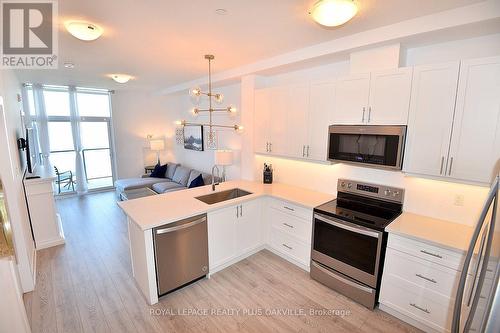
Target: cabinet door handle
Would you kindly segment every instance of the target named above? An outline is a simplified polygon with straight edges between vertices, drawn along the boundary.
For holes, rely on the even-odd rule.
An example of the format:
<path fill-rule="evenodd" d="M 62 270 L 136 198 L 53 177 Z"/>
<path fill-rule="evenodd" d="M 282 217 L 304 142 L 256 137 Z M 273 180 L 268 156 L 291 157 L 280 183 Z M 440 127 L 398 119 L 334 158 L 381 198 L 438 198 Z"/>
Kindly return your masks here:
<path fill-rule="evenodd" d="M 293 229 L 295 227 L 287 223 L 284 223 L 282 224 L 288 227 Z"/>
<path fill-rule="evenodd" d="M 309 157 L 309 151 L 310 147 L 311 146 L 307 145 L 307 155 L 306 153 L 307 157 Z"/>
<path fill-rule="evenodd" d="M 444 161 L 444 157 L 443 155 L 441 159 L 440 174 L 442 174 L 443 170 Z"/>
<path fill-rule="evenodd" d="M 363 108 L 362 119 L 362 123 L 364 123 L 365 115 L 366 108 L 364 106 Z"/>
<path fill-rule="evenodd" d="M 269 144 L 270 143 L 266 142 L 266 152 L 269 152 Z"/>
<path fill-rule="evenodd" d="M 448 175 L 450 176 L 452 172 L 453 161 L 453 157 L 451 157 L 450 161 L 450 165 Z"/>
<path fill-rule="evenodd" d="M 239 206 L 236 206 L 236 217 L 239 218 Z"/>
<path fill-rule="evenodd" d="M 371 120 L 371 106 L 369 107 L 368 118 L 368 124 Z"/>
<path fill-rule="evenodd" d="M 439 258 L 441 259 L 442 257 L 441 255 L 429 252 L 425 250 L 420 250 L 420 252 L 434 257 Z"/>
<path fill-rule="evenodd" d="M 431 278 L 429 278 L 417 273 L 417 274 L 414 275 L 420 278 L 433 283 L 437 283 L 437 281 Z"/>
<path fill-rule="evenodd" d="M 288 245 L 283 243 L 282 246 L 290 250 L 293 250 L 293 248 L 289 246 Z"/>
<path fill-rule="evenodd" d="M 430 314 L 430 312 L 427 308 L 423 308 L 419 306 L 414 303 L 410 303 L 410 307 L 411 306 L 419 310 L 428 314 Z"/>
<path fill-rule="evenodd" d="M 284 206 L 285 209 L 292 211 L 294 211 L 294 209 L 287 206 Z"/>
<path fill-rule="evenodd" d="M 240 217 L 244 216 L 243 215 L 242 205 L 240 205 Z"/>
<path fill-rule="evenodd" d="M 270 141 L 269 146 L 269 152 L 272 152 L 272 144 Z"/>
<path fill-rule="evenodd" d="M 302 154 L 303 158 L 305 155 L 305 145 L 303 145 Z"/>

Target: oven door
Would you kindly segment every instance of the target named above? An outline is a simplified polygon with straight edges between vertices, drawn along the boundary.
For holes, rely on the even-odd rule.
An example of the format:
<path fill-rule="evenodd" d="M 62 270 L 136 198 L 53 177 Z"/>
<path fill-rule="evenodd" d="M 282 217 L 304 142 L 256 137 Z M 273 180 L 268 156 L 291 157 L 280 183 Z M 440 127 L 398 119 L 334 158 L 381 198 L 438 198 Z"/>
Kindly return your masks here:
<path fill-rule="evenodd" d="M 406 126 L 386 126 L 358 125 L 331 125 L 329 128 L 328 159 L 333 162 L 360 163 L 379 168 L 392 169 L 400 170 L 402 166 L 403 153 L 405 138 Z"/>
<path fill-rule="evenodd" d="M 383 237 L 383 232 L 353 224 L 342 220 L 316 213 L 314 214 L 313 235 L 313 239 L 311 259 L 376 289 Z"/>

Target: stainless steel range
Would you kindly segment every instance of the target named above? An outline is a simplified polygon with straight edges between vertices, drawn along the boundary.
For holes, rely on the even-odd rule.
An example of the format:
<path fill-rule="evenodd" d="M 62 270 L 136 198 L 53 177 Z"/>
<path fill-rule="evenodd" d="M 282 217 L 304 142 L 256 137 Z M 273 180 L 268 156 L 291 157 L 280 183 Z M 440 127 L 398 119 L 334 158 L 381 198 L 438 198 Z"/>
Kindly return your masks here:
<path fill-rule="evenodd" d="M 364 183 L 339 178 L 337 188 L 337 199 L 326 203 L 314 209 L 313 233 L 310 274 L 312 278 L 349 297 L 369 308 L 373 308 L 377 302 L 384 259 L 387 237 L 385 227 L 401 214 L 404 195 L 403 189 L 374 184 Z"/>

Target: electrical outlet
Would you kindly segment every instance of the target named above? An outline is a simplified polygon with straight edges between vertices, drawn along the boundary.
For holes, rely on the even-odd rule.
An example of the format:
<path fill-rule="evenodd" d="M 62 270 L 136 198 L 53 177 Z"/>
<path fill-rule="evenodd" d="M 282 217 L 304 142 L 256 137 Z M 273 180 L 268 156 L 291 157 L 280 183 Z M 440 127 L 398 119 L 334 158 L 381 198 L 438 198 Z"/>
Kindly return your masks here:
<path fill-rule="evenodd" d="M 459 206 L 464 206 L 464 195 L 458 194 L 456 194 L 454 198 L 454 205 Z"/>

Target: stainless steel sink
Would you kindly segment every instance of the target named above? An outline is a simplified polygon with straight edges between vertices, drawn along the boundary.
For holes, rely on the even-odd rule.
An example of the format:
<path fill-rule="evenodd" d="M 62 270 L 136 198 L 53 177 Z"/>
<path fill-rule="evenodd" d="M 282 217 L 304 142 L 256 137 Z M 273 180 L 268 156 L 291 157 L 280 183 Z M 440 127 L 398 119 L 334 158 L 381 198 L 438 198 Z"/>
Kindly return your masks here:
<path fill-rule="evenodd" d="M 235 189 L 231 189 L 206 195 L 200 196 L 195 198 L 205 203 L 210 204 L 208 205 L 213 204 L 224 201 L 252 194 L 251 192 L 246 191 L 239 188 L 233 188 Z"/>

